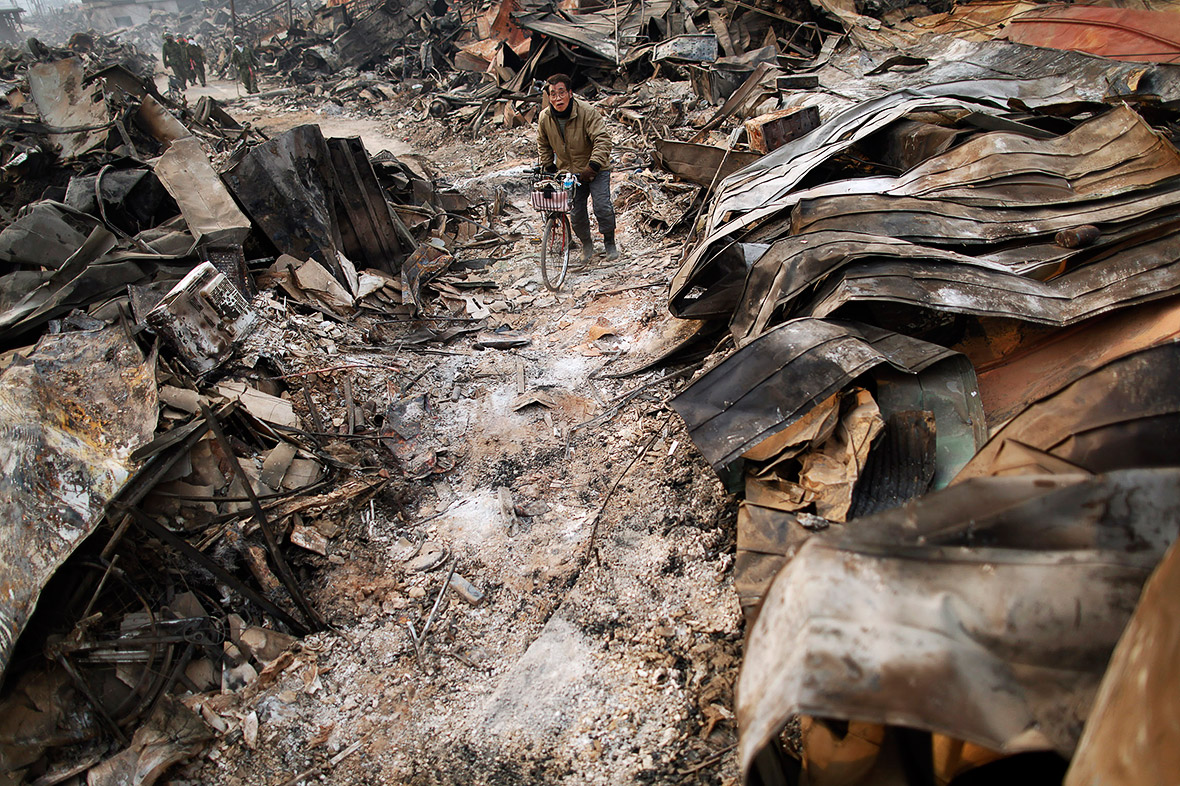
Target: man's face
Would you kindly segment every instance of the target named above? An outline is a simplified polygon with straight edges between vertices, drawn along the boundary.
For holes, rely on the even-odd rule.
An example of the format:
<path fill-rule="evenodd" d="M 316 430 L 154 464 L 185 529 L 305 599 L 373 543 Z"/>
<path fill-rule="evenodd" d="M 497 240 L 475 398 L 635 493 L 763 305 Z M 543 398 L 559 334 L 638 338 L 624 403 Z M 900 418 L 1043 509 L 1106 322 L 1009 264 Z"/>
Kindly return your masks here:
<path fill-rule="evenodd" d="M 557 111 L 564 112 L 569 104 L 571 99 L 572 95 L 567 89 L 565 83 L 555 83 L 548 86 L 549 97 L 551 106 Z"/>

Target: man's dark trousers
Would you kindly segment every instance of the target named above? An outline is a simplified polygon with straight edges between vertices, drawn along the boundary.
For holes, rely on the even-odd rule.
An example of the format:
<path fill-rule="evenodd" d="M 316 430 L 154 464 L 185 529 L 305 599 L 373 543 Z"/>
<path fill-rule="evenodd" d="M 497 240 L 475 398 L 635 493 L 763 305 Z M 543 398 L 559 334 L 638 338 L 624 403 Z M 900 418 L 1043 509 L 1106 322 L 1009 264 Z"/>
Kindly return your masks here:
<path fill-rule="evenodd" d="M 587 206 L 587 197 L 591 198 L 599 229 L 604 237 L 613 241 L 615 230 L 615 216 L 610 194 L 610 170 L 600 172 L 589 185 L 577 184 L 570 210 L 571 223 L 575 234 L 583 243 L 587 243 L 591 237 L 590 221 Z"/>

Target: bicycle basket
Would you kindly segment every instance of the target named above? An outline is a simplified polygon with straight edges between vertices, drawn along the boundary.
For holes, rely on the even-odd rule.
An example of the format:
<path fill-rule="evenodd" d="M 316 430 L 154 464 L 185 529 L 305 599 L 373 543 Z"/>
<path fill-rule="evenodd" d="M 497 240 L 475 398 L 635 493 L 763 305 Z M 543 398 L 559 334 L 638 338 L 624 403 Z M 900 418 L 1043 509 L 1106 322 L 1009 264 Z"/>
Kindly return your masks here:
<path fill-rule="evenodd" d="M 536 210 L 544 212 L 558 212 L 567 213 L 570 209 L 570 194 L 568 190 L 552 183 L 541 184 L 535 185 L 531 193 L 531 204 Z"/>

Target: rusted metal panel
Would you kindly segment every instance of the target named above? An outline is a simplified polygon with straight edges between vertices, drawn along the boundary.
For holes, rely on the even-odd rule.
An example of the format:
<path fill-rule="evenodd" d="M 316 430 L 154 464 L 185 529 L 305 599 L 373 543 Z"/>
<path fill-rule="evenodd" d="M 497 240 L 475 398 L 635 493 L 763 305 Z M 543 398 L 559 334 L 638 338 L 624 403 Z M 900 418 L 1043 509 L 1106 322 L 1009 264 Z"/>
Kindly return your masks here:
<path fill-rule="evenodd" d="M 1070 4 L 1042 6 L 1010 19 L 1004 34 L 1011 41 L 1045 47 L 1085 52 L 1115 60 L 1160 63 L 1180 63 L 1180 17 L 1175 12 L 1103 7 Z"/>
<path fill-rule="evenodd" d="M 1180 343 L 1169 341 L 1106 363 L 1041 401 L 1031 404 L 996 432 L 956 477 L 955 482 L 990 474 L 1003 445 L 1010 440 L 1034 448 L 1095 473 L 1129 467 L 1180 465 L 1180 388 L 1175 384 L 1180 375 Z"/>
<path fill-rule="evenodd" d="M 1113 654 L 1066 778 L 1064 786 L 1092 786 L 1096 784 L 1168 784 L 1180 770 L 1180 746 L 1175 745 L 1174 731 L 1180 727 L 1180 704 L 1174 698 L 1180 694 L 1180 671 L 1175 667 L 1180 657 L 1180 615 L 1176 615 L 1176 598 L 1180 596 L 1180 547 L 1174 544 L 1146 585 L 1138 605 Z"/>
<path fill-rule="evenodd" d="M 0 510 L 4 510 L 0 527 L 0 669 L 6 666 L 16 639 L 26 623 L 46 582 L 100 521 L 106 505 L 136 469 L 130 453 L 152 440 L 158 413 L 154 357 L 147 360 L 119 325 L 96 332 L 72 332 L 46 336 L 26 362 L 10 366 L 0 376 Z"/>
<path fill-rule="evenodd" d="M 989 423 L 1004 424 L 1032 402 L 1040 400 L 1073 382 L 1085 374 L 1111 361 L 1144 348 L 1180 338 L 1180 298 L 1172 297 L 1165 300 L 1115 312 L 1015 346 L 997 359 L 976 363 L 979 391 Z"/>

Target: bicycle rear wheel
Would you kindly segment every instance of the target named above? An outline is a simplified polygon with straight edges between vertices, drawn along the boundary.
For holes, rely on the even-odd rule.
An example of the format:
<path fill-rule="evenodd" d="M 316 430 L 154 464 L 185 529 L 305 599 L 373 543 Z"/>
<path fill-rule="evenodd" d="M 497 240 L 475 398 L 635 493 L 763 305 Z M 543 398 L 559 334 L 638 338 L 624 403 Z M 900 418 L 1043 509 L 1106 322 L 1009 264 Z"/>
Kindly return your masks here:
<path fill-rule="evenodd" d="M 567 215 L 563 213 L 551 213 L 546 219 L 541 249 L 540 260 L 541 271 L 544 284 L 551 291 L 559 291 L 565 280 L 569 269 L 571 227 Z"/>

